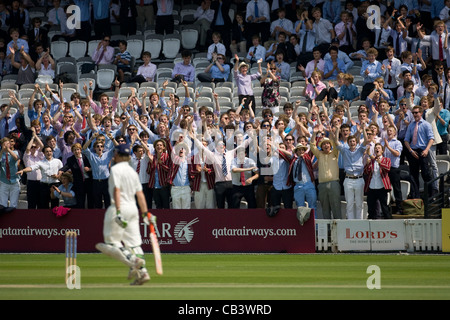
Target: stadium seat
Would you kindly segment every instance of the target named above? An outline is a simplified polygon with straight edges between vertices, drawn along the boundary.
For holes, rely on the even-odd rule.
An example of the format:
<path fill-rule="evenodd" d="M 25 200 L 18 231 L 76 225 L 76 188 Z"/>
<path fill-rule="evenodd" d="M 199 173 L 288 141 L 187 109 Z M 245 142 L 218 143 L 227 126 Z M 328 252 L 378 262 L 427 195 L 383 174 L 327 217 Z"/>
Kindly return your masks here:
<path fill-rule="evenodd" d="M 450 169 L 450 162 L 446 160 L 438 160 L 440 159 L 436 160 L 436 163 L 438 167 L 438 171 L 439 175 L 444 174 L 446 174 Z"/>
<path fill-rule="evenodd" d="M 96 73 L 97 77 L 97 87 L 102 90 L 109 89 L 110 89 L 115 79 L 115 73 L 113 69 L 110 69 L 107 68 L 103 69 L 98 69 Z"/>
<path fill-rule="evenodd" d="M 74 58 L 77 59 L 78 59 L 85 56 L 87 51 L 87 41 L 75 40 L 69 43 L 69 56 Z"/>
<path fill-rule="evenodd" d="M 69 43 L 66 41 L 52 41 L 50 45 L 50 52 L 52 55 L 55 61 L 56 61 L 63 57 L 66 57 L 68 52 L 69 47 Z"/>
<path fill-rule="evenodd" d="M 139 59 L 140 58 L 144 47 L 144 43 L 143 40 L 139 39 L 128 39 L 127 42 L 127 50 L 131 55 L 131 56 L 135 57 Z"/>
<path fill-rule="evenodd" d="M 188 49 L 190 50 L 195 48 L 198 40 L 199 34 L 198 30 L 194 29 L 183 29 L 181 32 L 181 44 L 184 49 Z"/>
<path fill-rule="evenodd" d="M 158 35 L 151 35 L 146 37 L 144 44 L 144 51 L 147 51 L 151 53 L 152 60 L 153 59 L 158 59 L 159 56 L 161 52 L 163 43 L 162 36 Z"/>
<path fill-rule="evenodd" d="M 181 41 L 180 39 L 181 37 L 174 34 L 170 34 L 172 35 L 166 35 L 166 36 L 163 41 L 163 44 L 162 51 L 164 55 L 167 59 L 174 59 L 177 55 L 180 49 L 181 45 Z"/>
<path fill-rule="evenodd" d="M 76 89 L 63 87 L 63 97 L 65 100 L 66 101 L 71 101 L 71 98 L 72 94 L 76 93 L 78 91 L 74 90 Z"/>
<path fill-rule="evenodd" d="M 100 40 L 90 40 L 88 43 L 87 55 L 90 57 L 92 57 L 99 44 L 102 41 Z"/>

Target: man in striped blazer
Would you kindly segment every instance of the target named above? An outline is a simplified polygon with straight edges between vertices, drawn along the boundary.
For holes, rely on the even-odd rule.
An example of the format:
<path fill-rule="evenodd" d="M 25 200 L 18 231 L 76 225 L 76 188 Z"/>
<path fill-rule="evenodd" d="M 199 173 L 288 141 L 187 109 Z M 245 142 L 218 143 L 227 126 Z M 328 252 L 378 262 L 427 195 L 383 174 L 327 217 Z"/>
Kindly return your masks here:
<path fill-rule="evenodd" d="M 315 186 L 315 179 L 313 171 L 311 156 L 306 151 L 308 150 L 308 146 L 298 144 L 294 150 L 294 157 L 291 161 L 289 169 L 289 174 L 288 183 L 294 186 L 294 199 L 298 207 L 305 207 L 305 199 L 308 203 L 308 207 L 315 211 L 317 207 L 317 194 Z"/>
<path fill-rule="evenodd" d="M 190 171 L 191 187 L 194 197 L 194 201 L 196 209 L 214 209 L 215 207 L 214 184 L 215 186 L 215 173 L 213 165 L 206 158 L 203 152 L 201 151 L 196 154 L 197 155 L 192 156 L 191 161 Z M 209 143 L 205 140 L 202 140 L 202 144 L 206 147 Z"/>
<path fill-rule="evenodd" d="M 170 177 L 171 159 L 167 148 L 171 149 L 169 140 L 159 139 L 154 142 L 155 155 L 149 155 L 150 159 L 147 170 L 149 177 L 149 188 L 153 188 L 153 199 L 157 209 L 170 209 Z"/>
<path fill-rule="evenodd" d="M 389 177 L 389 173 L 391 166 L 391 159 L 383 156 L 384 152 L 384 147 L 381 143 L 376 143 L 374 149 L 374 154 L 370 154 L 370 148 L 365 150 L 369 157 L 365 166 L 364 171 L 366 178 L 364 190 L 367 194 L 368 214 L 369 219 L 377 219 L 377 201 L 379 201 L 382 215 L 386 219 L 391 219 L 392 217 L 389 207 L 387 203 L 388 194 L 392 189 Z"/>

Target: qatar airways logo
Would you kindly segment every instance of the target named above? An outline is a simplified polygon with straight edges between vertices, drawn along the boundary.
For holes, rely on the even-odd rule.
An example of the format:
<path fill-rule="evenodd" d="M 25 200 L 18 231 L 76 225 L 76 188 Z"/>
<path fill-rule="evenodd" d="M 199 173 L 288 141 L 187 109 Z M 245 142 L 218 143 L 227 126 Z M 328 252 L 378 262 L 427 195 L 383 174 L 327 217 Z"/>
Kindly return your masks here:
<path fill-rule="evenodd" d="M 355 240 L 390 240 L 397 239 L 398 235 L 397 231 L 371 231 L 367 230 L 361 231 L 362 230 L 357 231 L 353 231 L 349 228 L 345 228 L 345 237 L 346 239 Z"/>

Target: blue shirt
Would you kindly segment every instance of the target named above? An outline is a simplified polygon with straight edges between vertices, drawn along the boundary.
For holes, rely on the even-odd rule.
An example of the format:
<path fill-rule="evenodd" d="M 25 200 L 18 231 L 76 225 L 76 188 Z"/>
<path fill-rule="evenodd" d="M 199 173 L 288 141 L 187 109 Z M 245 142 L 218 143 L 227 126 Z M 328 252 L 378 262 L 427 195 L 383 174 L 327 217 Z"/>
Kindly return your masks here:
<path fill-rule="evenodd" d="M 3 153 L 1 160 L 2 165 L 0 167 L 1 167 L 0 172 L 0 180 L 2 183 L 9 184 L 14 184 L 18 182 L 20 177 L 16 174 L 18 170 L 17 165 L 17 161 L 12 157 L 10 153 L 6 151 L 6 152 Z M 8 161 L 10 170 L 10 178 L 9 181 L 6 177 L 6 168 L 5 164 L 6 162 L 6 157 L 8 157 Z M 14 153 L 18 156 L 19 156 L 18 152 L 14 150 Z"/>
<path fill-rule="evenodd" d="M 83 21 L 89 21 L 90 19 L 90 0 L 74 0 L 74 2 L 80 9 L 80 16 L 81 14 L 80 20 Z"/>
<path fill-rule="evenodd" d="M 95 153 L 88 149 L 86 149 L 81 152 L 86 155 L 91 165 L 92 175 L 93 175 L 93 179 L 98 180 L 103 180 L 109 178 L 110 174 L 109 165 L 114 154 L 114 150 L 103 151 L 101 158 Z"/>
<path fill-rule="evenodd" d="M 405 141 L 408 141 L 412 149 L 424 149 L 427 147 L 429 140 L 433 139 L 434 141 L 434 136 L 431 124 L 422 118 L 419 122 L 418 129 L 417 140 L 417 144 L 412 144 L 413 135 L 416 123 L 416 121 L 411 122 L 408 127 L 406 133 L 405 137 Z"/>
<path fill-rule="evenodd" d="M 397 157 L 392 154 L 391 151 L 386 148 L 385 147 L 384 156 L 390 159 L 391 161 L 391 167 L 398 168 L 400 164 L 400 156 L 402 152 L 403 148 L 403 146 L 401 142 L 395 138 L 391 139 L 393 140 L 388 141 L 389 147 L 399 152 L 400 153 Z M 384 140 L 383 139 L 381 143 L 384 147 Z"/>
<path fill-rule="evenodd" d="M 342 154 L 343 163 L 344 169 L 346 174 L 359 176 L 363 174 L 364 168 L 363 159 L 363 155 L 366 149 L 363 143 L 356 147 L 354 151 L 351 151 L 349 147 L 339 144 L 337 147 Z"/>
<path fill-rule="evenodd" d="M 98 0 L 91 0 L 92 5 L 93 3 L 93 7 L 94 19 L 96 20 L 100 20 L 109 18 L 109 7 L 110 1 Z"/>
<path fill-rule="evenodd" d="M 231 65 L 227 64 L 222 65 L 222 66 L 224 70 L 222 73 L 217 65 L 213 65 L 210 70 L 210 74 L 213 79 L 225 79 L 225 81 L 227 81 L 229 77 L 230 73 L 230 66 Z"/>
<path fill-rule="evenodd" d="M 67 188 L 62 184 L 58 186 L 58 188 L 61 192 L 68 193 L 69 193 L 73 196 L 71 197 L 66 197 L 60 194 L 55 190 L 52 192 L 54 192 L 54 196 L 64 201 L 64 205 L 68 206 L 72 206 L 76 205 L 76 200 L 74 191 L 72 191 L 73 184 L 71 183 L 69 183 Z"/>
<path fill-rule="evenodd" d="M 333 69 L 333 63 L 331 59 L 327 59 L 325 60 L 324 69 L 324 75 L 325 75 Z M 344 61 L 339 58 L 337 58 L 337 60 L 338 68 L 339 68 L 341 72 L 345 73 L 346 71 L 346 66 L 344 62 Z M 337 77 L 338 71 L 336 70 L 334 70 L 332 74 L 327 78 L 325 79 L 330 80 L 335 80 Z"/>
<path fill-rule="evenodd" d="M 184 161 L 180 163 L 177 172 L 173 181 L 173 186 L 189 186 L 189 182 L 188 165 L 186 158 Z"/>
<path fill-rule="evenodd" d="M 277 190 L 285 190 L 290 188 L 290 186 L 287 186 L 286 183 L 288 180 L 289 165 L 286 161 L 279 157 L 271 157 L 270 160 L 271 165 L 273 172 L 273 187 Z"/>
<path fill-rule="evenodd" d="M 16 123 L 16 119 L 20 116 L 20 113 L 18 109 L 16 113 L 15 113 L 11 116 L 1 119 L 0 124 L 0 139 L 6 137 L 9 133 L 10 132 L 16 129 L 17 129 Z M 8 130 L 6 130 L 6 122 L 8 125 Z"/>
<path fill-rule="evenodd" d="M 358 88 L 353 84 L 348 85 L 350 86 L 342 85 L 339 91 L 339 98 L 341 98 L 341 100 L 351 101 L 359 96 Z"/>
<path fill-rule="evenodd" d="M 293 179 L 296 184 L 305 184 L 309 182 L 310 183 L 312 182 L 306 165 L 304 159 L 301 163 L 302 167 L 302 179 L 301 181 L 298 179 L 297 172 L 298 167 L 300 158 L 296 160 L 293 167 Z"/>
<path fill-rule="evenodd" d="M 450 120 L 450 111 L 446 109 L 442 109 L 439 114 L 440 117 L 445 121 L 445 125 L 442 125 L 440 120 L 439 119 L 436 121 L 437 125 L 437 129 L 439 133 L 441 136 L 444 135 L 448 134 L 448 130 L 447 130 Z"/>
<path fill-rule="evenodd" d="M 383 76 L 382 70 L 381 69 L 382 63 L 376 60 L 372 63 L 367 60 L 365 60 L 362 64 L 360 74 L 364 79 L 364 83 L 372 83 L 378 78 Z M 368 69 L 370 73 L 366 75 L 365 71 Z"/>

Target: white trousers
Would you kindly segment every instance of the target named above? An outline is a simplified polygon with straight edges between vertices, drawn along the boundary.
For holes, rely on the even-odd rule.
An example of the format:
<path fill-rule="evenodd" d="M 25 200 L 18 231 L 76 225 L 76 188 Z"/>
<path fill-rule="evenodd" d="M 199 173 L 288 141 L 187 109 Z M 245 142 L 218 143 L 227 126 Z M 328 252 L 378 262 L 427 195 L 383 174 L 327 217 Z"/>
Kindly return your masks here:
<path fill-rule="evenodd" d="M 103 230 L 105 243 L 114 245 L 119 248 L 124 246 L 128 248 L 132 248 L 140 246 L 142 242 L 139 225 L 139 212 L 137 206 L 123 203 L 121 206 L 121 216 L 128 224 L 126 228 L 123 228 L 115 222 L 116 210 L 114 205 L 110 205 L 106 211 L 104 219 L 104 223 Z"/>
<path fill-rule="evenodd" d="M 190 186 L 173 186 L 171 187 L 172 207 L 174 209 L 190 209 L 191 207 L 191 191 Z"/>
<path fill-rule="evenodd" d="M 199 191 L 195 192 L 194 193 L 194 201 L 196 209 L 214 209 L 215 207 L 215 196 L 214 189 L 210 189 L 209 191 L 208 187 L 207 182 L 201 182 Z"/>
<path fill-rule="evenodd" d="M 364 188 L 365 182 L 363 178 L 353 179 L 345 178 L 343 185 L 345 194 L 345 198 L 347 203 L 346 214 L 347 212 L 347 219 L 363 219 L 363 204 Z"/>
<path fill-rule="evenodd" d="M 5 207 L 12 207 L 17 208 L 20 191 L 20 184 L 18 180 L 17 182 L 13 184 L 9 184 L 1 182 L 0 183 L 0 205 L 4 206 Z M 8 205 L 8 201 L 9 199 L 9 203 Z"/>

